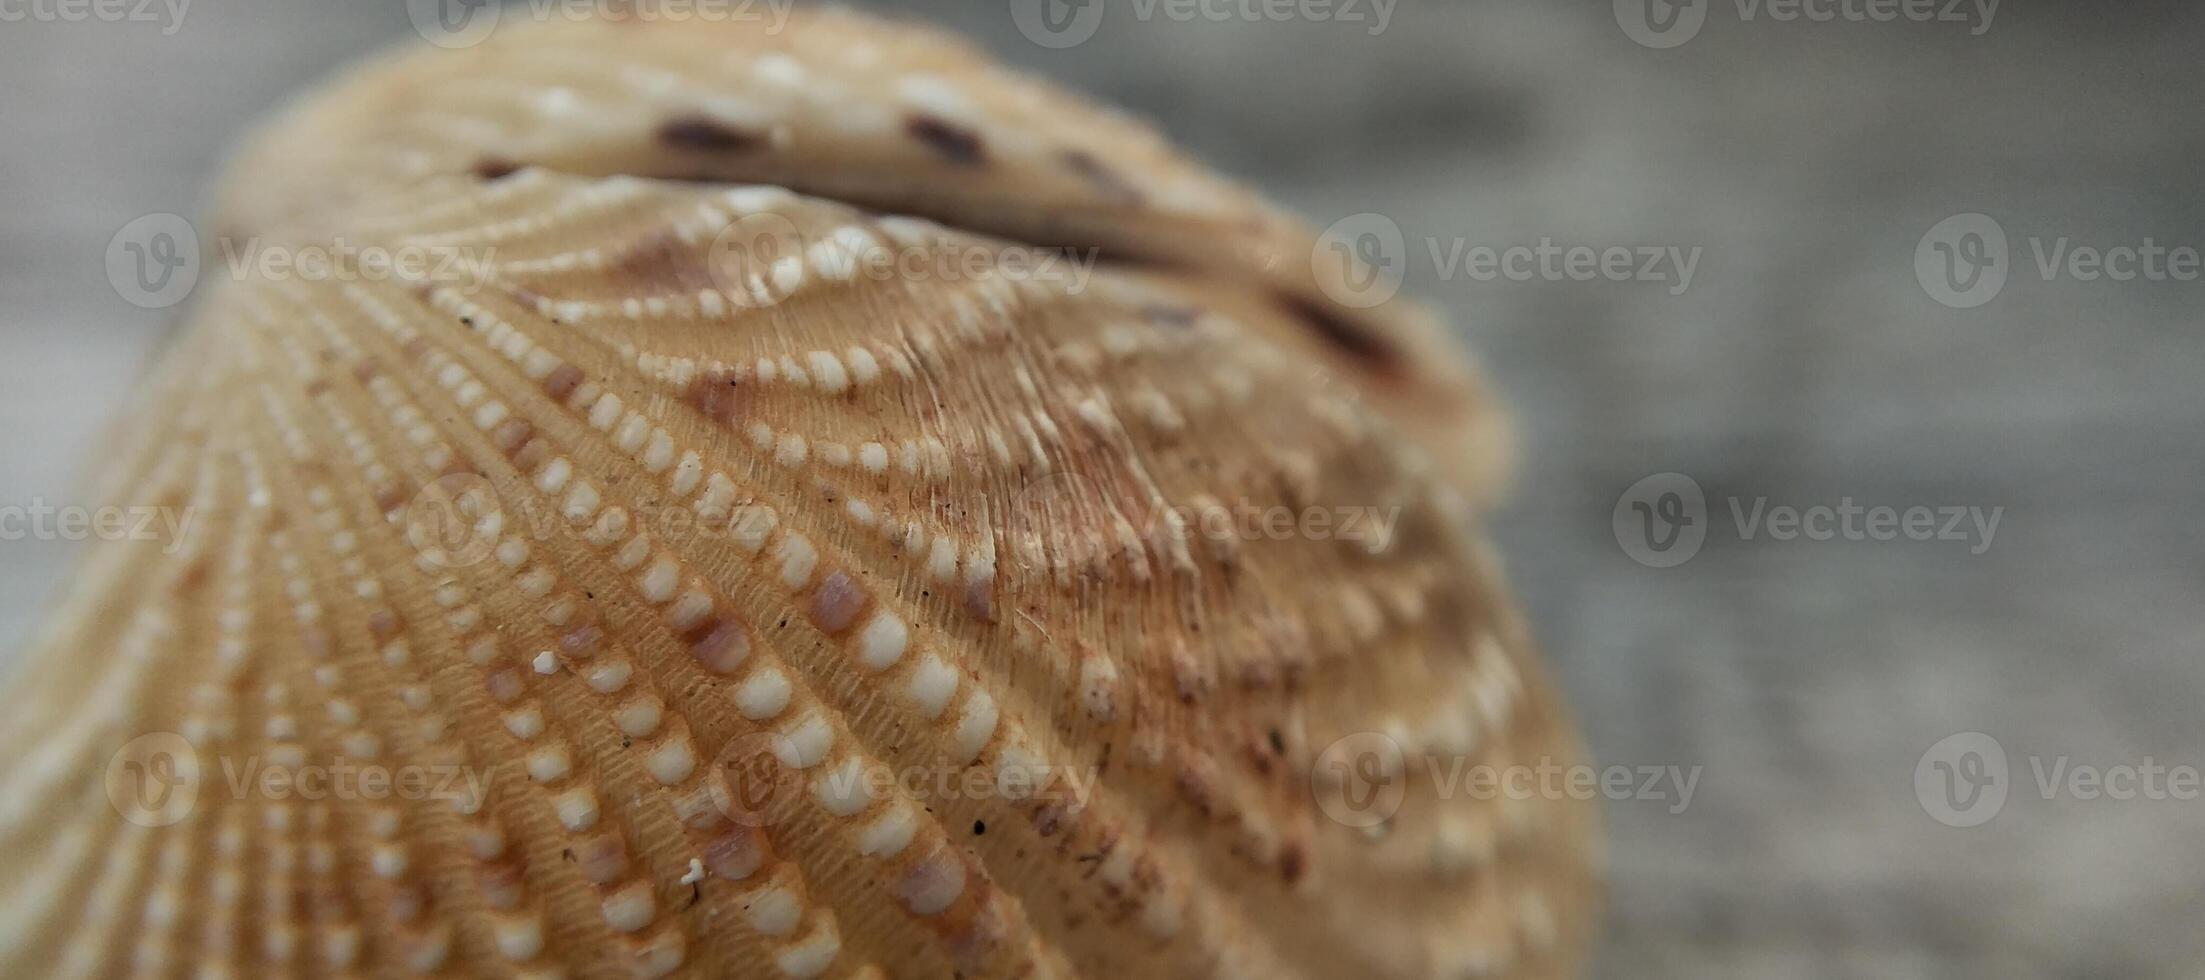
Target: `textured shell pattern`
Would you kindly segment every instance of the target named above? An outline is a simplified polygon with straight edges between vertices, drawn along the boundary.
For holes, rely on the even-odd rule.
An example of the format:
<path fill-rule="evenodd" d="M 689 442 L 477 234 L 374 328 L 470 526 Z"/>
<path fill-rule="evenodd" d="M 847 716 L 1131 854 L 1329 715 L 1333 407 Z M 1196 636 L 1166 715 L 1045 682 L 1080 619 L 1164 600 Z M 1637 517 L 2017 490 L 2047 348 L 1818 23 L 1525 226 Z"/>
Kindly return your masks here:
<path fill-rule="evenodd" d="M 1581 802 L 1445 794 L 1429 768 L 1575 760 L 1578 749 L 1475 525 L 1507 456 L 1492 400 L 1431 318 L 1401 304 L 1342 305 L 1310 231 L 1176 155 L 1146 128 L 1007 71 L 930 31 L 826 12 L 770 34 L 751 26 L 594 21 L 512 25 L 478 47 L 387 55 L 295 105 L 239 155 L 217 210 L 218 233 L 276 248 L 321 244 L 462 249 L 480 281 L 244 275 L 210 283 L 147 383 L 90 495 L 191 510 L 173 540 L 100 543 L 8 684 L 0 717 L 0 973 L 7 976 L 1558 977 L 1576 973 L 1596 894 L 1592 812 Z M 1100 254 L 1092 277 L 855 274 L 864 251 L 994 256 Z M 1390 537 L 1189 532 L 1195 523 L 1247 509 L 1363 508 L 1395 518 Z M 1390 805 L 1376 820 L 1327 807 L 1328 745 L 1381 737 Z M 141 814 L 116 793 L 153 772 L 194 793 Z M 360 782 L 373 770 L 479 789 Z"/>

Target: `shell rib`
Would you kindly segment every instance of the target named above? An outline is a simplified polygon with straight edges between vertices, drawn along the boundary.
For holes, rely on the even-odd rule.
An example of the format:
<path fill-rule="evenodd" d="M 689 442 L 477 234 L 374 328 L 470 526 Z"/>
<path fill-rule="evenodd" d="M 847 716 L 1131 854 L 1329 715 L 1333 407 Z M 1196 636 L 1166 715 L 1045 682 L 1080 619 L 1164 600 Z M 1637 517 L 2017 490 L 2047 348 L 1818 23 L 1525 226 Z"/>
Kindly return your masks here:
<path fill-rule="evenodd" d="M 219 211 L 221 234 L 265 248 L 415 248 L 464 257 L 460 276 L 247 276 L 205 284 L 188 326 L 153 377 L 94 496 L 193 516 L 174 540 L 104 542 L 9 685 L 0 719 L 0 975 L 1558 977 L 1575 974 L 1593 899 L 1592 813 L 1571 798 L 1473 798 L 1435 769 L 1574 763 L 1578 749 L 1474 525 L 1504 466 L 1503 425 L 1466 361 L 1419 311 L 1341 307 L 1325 285 L 1340 275 L 1304 227 L 1178 157 L 1148 130 L 995 67 L 959 43 L 845 14 L 812 14 L 771 35 L 750 26 L 596 21 L 511 25 L 475 48 L 397 53 L 297 105 L 240 156 Z M 1385 819 L 1330 808 L 1337 743 L 1394 746 Z M 266 773 L 410 773 L 450 786 L 311 794 L 255 780 Z M 190 782 L 193 799 L 165 810 L 127 792 Z M 908 256 L 924 274 L 864 275 L 858 257 Z M 1049 274 L 1008 265 L 1012 254 L 1061 260 Z M 1066 275 L 1086 249 L 1102 257 L 1089 279 Z"/>

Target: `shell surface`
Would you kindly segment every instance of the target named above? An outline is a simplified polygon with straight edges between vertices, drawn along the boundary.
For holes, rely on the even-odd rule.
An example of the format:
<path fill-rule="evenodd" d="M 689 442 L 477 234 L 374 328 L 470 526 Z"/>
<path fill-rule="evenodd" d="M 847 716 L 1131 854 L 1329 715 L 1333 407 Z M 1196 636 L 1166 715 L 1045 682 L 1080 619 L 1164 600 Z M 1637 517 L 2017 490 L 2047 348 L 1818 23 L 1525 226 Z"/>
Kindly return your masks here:
<path fill-rule="evenodd" d="M 169 539 L 102 543 L 8 688 L 0 725 L 0 974 L 14 975 L 1567 977 L 1576 971 L 1594 893 L 1591 811 L 1569 797 L 1471 793 L 1463 769 L 1573 764 L 1579 751 L 1474 525 L 1504 456 L 1496 412 L 1463 358 L 1414 310 L 1340 302 L 1340 268 L 1303 227 L 1177 156 L 1148 130 L 998 68 L 954 41 L 845 14 L 819 14 L 785 27 L 592 21 L 513 25 L 475 47 L 394 54 L 298 104 L 240 155 L 218 213 L 219 234 L 262 251 L 334 255 L 327 275 L 256 268 L 205 286 L 92 496 L 190 515 Z M 362 255 L 427 256 L 412 272 L 377 274 Z"/>

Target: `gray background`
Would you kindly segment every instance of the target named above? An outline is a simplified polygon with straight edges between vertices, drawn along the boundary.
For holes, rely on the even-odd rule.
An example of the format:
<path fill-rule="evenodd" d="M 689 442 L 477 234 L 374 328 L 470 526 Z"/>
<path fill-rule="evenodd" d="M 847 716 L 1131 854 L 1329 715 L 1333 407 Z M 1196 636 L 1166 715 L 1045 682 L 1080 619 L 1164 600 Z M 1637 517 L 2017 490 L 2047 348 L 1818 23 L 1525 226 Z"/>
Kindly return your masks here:
<path fill-rule="evenodd" d="M 1409 289 L 1449 309 L 1521 416 L 1527 449 L 1517 495 L 1496 526 L 1520 592 L 1604 762 L 1705 766 L 1696 800 L 1682 815 L 1657 800 L 1613 804 L 1613 905 L 1599 972 L 1604 977 L 2204 977 L 2205 802 L 2043 799 L 2028 762 L 2205 764 L 2198 444 L 2205 416 L 2201 283 L 2043 280 L 2027 242 L 2205 244 L 2197 169 L 2205 136 L 2196 61 L 2205 15 L 2013 1 L 1976 37 L 1969 24 L 1779 22 L 1716 0 L 1699 35 L 1672 50 L 1633 44 L 1605 4 L 1401 4 L 1384 30 L 1330 21 L 1183 23 L 1113 2 L 1091 41 L 1059 52 L 1022 38 L 1000 0 L 911 10 L 953 24 L 1010 60 L 1148 115 L 1194 151 L 1322 223 L 1365 210 L 1391 216 L 1409 237 Z M 367 50 L 411 35 L 398 3 L 198 0 L 171 38 L 151 24 L 0 23 L 0 319 L 0 503 L 69 502 L 76 472 L 103 452 L 98 430 L 170 320 L 118 300 L 100 260 L 110 234 L 141 213 L 198 211 L 225 147 L 288 92 Z M 1996 537 L 1981 555 L 1964 542 L 1786 542 L 1739 534 L 1727 501 L 1805 507 L 1849 497 L 1865 505 L 2003 507 Z M 1505 248 L 1545 238 L 1564 244 L 1701 247 L 1695 279 L 1681 296 L 1661 282 L 1478 281 L 1437 271 L 1424 240 Z M 1988 826 L 1958 831 L 1931 821 L 1912 789 L 1917 759 L 1942 737 L 1968 730 L 1995 735 L 2013 762 L 2010 803 Z M 2012 278 L 1987 306 L 1959 311 L 1934 303 L 1914 276 L 1915 244 L 1938 219 L 1973 210 L 1995 216 L 2013 243 Z M 1694 477 L 1710 501 L 1705 548 L 1681 567 L 1647 569 L 1619 549 L 1610 510 L 1639 477 L 1670 470 Z M 0 549 L 0 645 L 14 648 L 58 589 L 69 545 L 5 541 Z"/>

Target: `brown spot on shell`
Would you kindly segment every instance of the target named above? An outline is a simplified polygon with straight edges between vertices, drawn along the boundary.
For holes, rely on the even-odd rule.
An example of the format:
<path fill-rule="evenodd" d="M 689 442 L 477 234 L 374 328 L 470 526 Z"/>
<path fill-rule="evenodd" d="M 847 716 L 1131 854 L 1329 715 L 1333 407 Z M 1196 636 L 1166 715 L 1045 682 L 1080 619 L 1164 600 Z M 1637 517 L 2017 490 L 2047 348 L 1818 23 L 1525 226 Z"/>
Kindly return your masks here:
<path fill-rule="evenodd" d="M 657 129 L 657 138 L 662 144 L 686 151 L 721 153 L 752 150 L 766 145 L 767 141 L 762 134 L 742 129 L 701 114 L 689 114 L 668 119 Z"/>
<path fill-rule="evenodd" d="M 703 862 L 714 875 L 727 880 L 742 880 L 756 872 L 764 863 L 768 856 L 768 851 L 759 833 L 750 827 L 732 826 L 729 830 L 708 842 L 703 849 Z"/>
<path fill-rule="evenodd" d="M 1035 809 L 1032 815 L 1032 821 L 1036 834 L 1043 838 L 1052 837 L 1061 832 L 1068 815 L 1067 801 L 1060 799 L 1050 801 Z"/>
<path fill-rule="evenodd" d="M 210 561 L 201 559 L 192 563 L 174 582 L 171 591 L 173 595 L 182 596 L 190 594 L 205 584 L 211 574 Z"/>
<path fill-rule="evenodd" d="M 551 452 L 549 445 L 542 438 L 532 438 L 523 444 L 520 450 L 510 455 L 515 468 L 525 473 L 535 472 L 550 456 Z"/>
<path fill-rule="evenodd" d="M 404 620 L 394 611 L 386 608 L 374 611 L 367 618 L 366 624 L 371 634 L 378 640 L 387 640 L 397 635 L 404 628 Z"/>
<path fill-rule="evenodd" d="M 382 489 L 378 494 L 375 502 L 379 511 L 387 515 L 397 511 L 409 502 L 410 496 L 403 487 L 393 484 Z"/>
<path fill-rule="evenodd" d="M 689 639 L 691 654 L 704 669 L 720 674 L 730 674 L 743 662 L 749 651 L 749 638 L 741 624 L 731 619 L 711 618 L 693 631 Z"/>
<path fill-rule="evenodd" d="M 646 293 L 694 293 L 701 290 L 718 288 L 720 280 L 716 278 L 711 263 L 716 253 L 684 241 L 672 229 L 662 228 L 640 238 L 620 251 L 608 269 L 608 274 L 626 284 L 634 291 Z M 744 253 L 740 250 L 722 250 L 727 257 L 740 258 Z"/>
<path fill-rule="evenodd" d="M 985 162 L 985 146 L 980 136 L 971 129 L 931 114 L 919 113 L 906 118 L 906 132 L 951 163 L 969 166 Z"/>
<path fill-rule="evenodd" d="M 493 445 L 501 452 L 510 457 L 527 443 L 534 434 L 533 424 L 524 419 L 509 417 L 498 424 L 493 430 L 490 437 Z"/>
<path fill-rule="evenodd" d="M 324 922 L 345 922 L 350 916 L 351 902 L 336 882 L 315 882 L 308 886 L 308 904 L 315 919 Z M 310 828 L 320 830 L 326 827 L 326 823 L 309 823 Z"/>
<path fill-rule="evenodd" d="M 994 623 L 992 580 L 967 580 L 963 598 L 967 611 L 983 622 Z"/>
<path fill-rule="evenodd" d="M 1199 759 L 1189 759 L 1182 761 L 1175 776 L 1175 786 L 1180 797 L 1189 804 L 1205 819 L 1213 819 L 1217 814 L 1219 800 L 1215 777 L 1207 763 Z"/>
<path fill-rule="evenodd" d="M 1252 748 L 1246 753 L 1251 767 L 1259 776 L 1268 777 L 1274 774 L 1275 768 L 1273 757 L 1259 749 Z"/>
<path fill-rule="evenodd" d="M 933 916 L 941 913 L 964 896 L 972 877 L 960 855 L 948 845 L 940 845 L 922 857 L 910 863 L 891 888 L 891 893 L 908 908 L 921 916 Z"/>
<path fill-rule="evenodd" d="M 513 285 L 500 282 L 495 285 L 510 296 L 517 302 L 530 310 L 541 311 L 547 307 L 548 301 L 541 293 L 523 286 Z"/>
<path fill-rule="evenodd" d="M 1199 664 L 1187 649 L 1181 647 L 1174 650 L 1169 661 L 1175 693 L 1181 702 L 1192 706 L 1202 700 L 1210 686 L 1210 680 Z"/>
<path fill-rule="evenodd" d="M 428 902 L 427 896 L 417 883 L 406 882 L 398 885 L 392 891 L 389 906 L 392 919 L 403 924 L 418 921 Z"/>
<path fill-rule="evenodd" d="M 573 657 L 587 657 L 596 653 L 605 638 L 601 628 L 593 624 L 585 624 L 569 630 L 560 637 L 559 642 L 561 650 Z"/>
<path fill-rule="evenodd" d="M 581 370 L 573 365 L 562 363 L 548 374 L 542 382 L 542 388 L 553 401 L 563 402 L 572 391 L 582 383 L 584 376 Z"/>
<path fill-rule="evenodd" d="M 1330 345 L 1360 361 L 1370 368 L 1391 373 L 1403 369 L 1402 353 L 1391 341 L 1324 304 L 1301 297 L 1280 294 L 1278 303 Z"/>
<path fill-rule="evenodd" d="M 473 167 L 474 174 L 483 181 L 492 182 L 500 180 L 522 169 L 522 165 L 501 157 L 490 156 L 479 159 Z"/>
<path fill-rule="evenodd" d="M 501 704 L 511 703 L 521 695 L 524 689 L 524 683 L 518 670 L 509 666 L 492 672 L 486 676 L 484 681 L 486 691 L 493 700 Z"/>
<path fill-rule="evenodd" d="M 868 595 L 842 571 L 836 570 L 824 576 L 814 591 L 810 608 L 811 619 L 819 628 L 830 634 L 838 634 L 847 630 L 870 601 Z"/>
<path fill-rule="evenodd" d="M 1130 205 L 1138 204 L 1142 199 L 1140 191 L 1098 158 L 1086 150 L 1074 148 L 1063 151 L 1059 156 L 1065 165 L 1108 198 L 1121 204 Z"/>
<path fill-rule="evenodd" d="M 967 898 L 936 919 L 938 932 L 943 938 L 945 952 L 969 974 L 979 972 L 984 959 L 1001 946 L 1009 931 L 1003 903 L 992 899 L 992 886 L 975 867 L 967 891 Z"/>
<path fill-rule="evenodd" d="M 612 883 L 625 874 L 628 866 L 626 847 L 621 839 L 613 834 L 600 832 L 582 841 L 576 849 L 577 863 L 584 877 L 591 882 L 600 886 Z"/>
<path fill-rule="evenodd" d="M 1306 874 L 1308 855 L 1305 847 L 1300 841 L 1292 841 L 1282 846 L 1278 858 L 1279 870 L 1286 883 L 1291 886 L 1299 883 Z"/>
<path fill-rule="evenodd" d="M 478 874 L 479 887 L 486 904 L 496 909 L 510 909 L 518 905 L 523 895 L 525 880 L 523 873 L 518 865 L 512 862 L 500 862 L 483 865 Z"/>
<path fill-rule="evenodd" d="M 1193 308 L 1169 303 L 1147 303 L 1141 309 L 1141 313 L 1150 323 L 1169 328 L 1180 329 L 1191 328 L 1198 320 L 1200 312 Z"/>
<path fill-rule="evenodd" d="M 707 373 L 692 380 L 684 394 L 685 400 L 706 417 L 718 423 L 732 428 L 740 425 L 747 420 L 755 397 L 755 387 L 744 383 L 740 377 L 732 373 Z"/>
<path fill-rule="evenodd" d="M 1277 686 L 1280 681 L 1280 670 L 1276 659 L 1267 651 L 1250 651 L 1239 665 L 1235 674 L 1241 686 L 1252 691 L 1261 691 Z"/>

